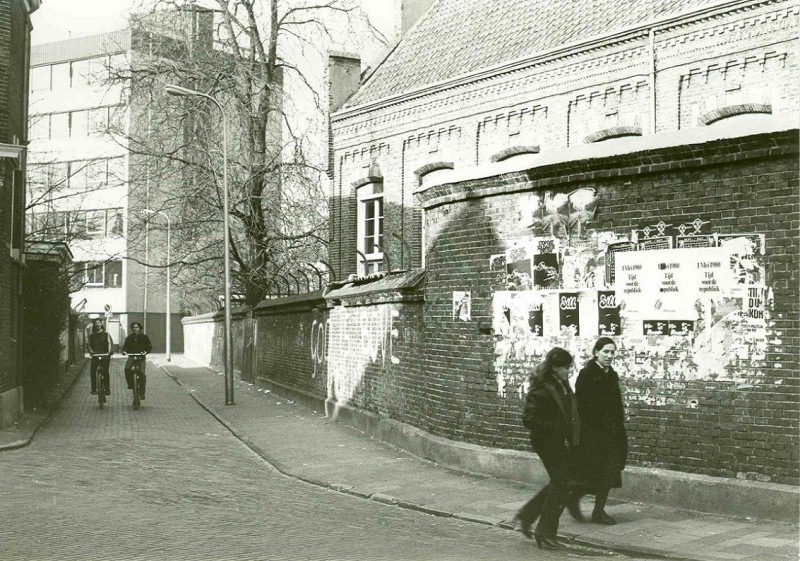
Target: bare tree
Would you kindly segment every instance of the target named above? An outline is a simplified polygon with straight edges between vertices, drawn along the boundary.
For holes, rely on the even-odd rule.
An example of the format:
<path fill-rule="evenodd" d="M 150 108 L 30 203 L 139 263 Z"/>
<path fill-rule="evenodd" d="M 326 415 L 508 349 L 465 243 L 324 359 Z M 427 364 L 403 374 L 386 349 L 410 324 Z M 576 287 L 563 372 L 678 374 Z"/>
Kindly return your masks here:
<path fill-rule="evenodd" d="M 132 112 L 129 130 L 123 132 L 130 153 L 131 209 L 144 208 L 166 212 L 172 218 L 173 264 L 181 267 L 175 281 L 185 294 L 204 302 L 221 293 L 222 247 L 222 152 L 227 149 L 231 226 L 232 290 L 250 305 L 272 293 L 277 282 L 324 256 L 327 237 L 327 193 L 324 164 L 313 127 L 304 126 L 296 111 L 326 113 L 327 97 L 320 89 L 321 80 L 303 69 L 303 58 L 320 42 L 326 42 L 361 16 L 354 0 L 291 2 L 244 0 L 209 0 L 204 7 L 180 0 L 153 0 L 148 11 L 132 21 L 133 57 L 128 69 L 115 77 L 126 85 Z M 209 94 L 223 106 L 229 133 L 227 146 L 222 146 L 222 115 L 214 105 L 199 97 L 173 98 L 163 92 L 169 82 Z M 130 227 L 128 231 L 144 235 L 145 228 Z M 134 256 L 149 264 L 152 259 Z M 130 221 L 139 215 L 132 211 Z"/>

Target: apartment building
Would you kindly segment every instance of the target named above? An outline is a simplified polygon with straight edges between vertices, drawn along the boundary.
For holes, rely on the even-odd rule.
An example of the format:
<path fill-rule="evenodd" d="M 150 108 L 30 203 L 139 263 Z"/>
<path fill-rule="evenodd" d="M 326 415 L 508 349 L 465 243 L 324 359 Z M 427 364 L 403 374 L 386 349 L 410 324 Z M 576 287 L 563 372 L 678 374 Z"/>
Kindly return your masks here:
<path fill-rule="evenodd" d="M 123 341 L 131 321 L 143 322 L 157 352 L 166 350 L 167 297 L 166 222 L 154 214 L 149 226 L 142 219 L 144 210 L 153 204 L 153 197 L 142 199 L 144 193 L 166 188 L 147 175 L 148 159 L 129 151 L 128 133 L 149 128 L 147 105 L 153 98 L 137 94 L 130 72 L 147 53 L 138 48 L 152 38 L 152 31 L 141 25 L 117 31 L 33 46 L 31 54 L 30 109 L 30 154 L 31 170 L 28 182 L 28 239 L 67 242 L 74 256 L 72 307 L 90 317 L 104 317 L 114 342 Z M 183 341 L 181 329 L 171 329 L 171 351 L 182 351 Z M 178 297 L 170 302 L 170 316 L 174 326 L 179 325 L 181 305 Z M 141 236 L 140 228 L 147 228 L 146 234 Z"/>

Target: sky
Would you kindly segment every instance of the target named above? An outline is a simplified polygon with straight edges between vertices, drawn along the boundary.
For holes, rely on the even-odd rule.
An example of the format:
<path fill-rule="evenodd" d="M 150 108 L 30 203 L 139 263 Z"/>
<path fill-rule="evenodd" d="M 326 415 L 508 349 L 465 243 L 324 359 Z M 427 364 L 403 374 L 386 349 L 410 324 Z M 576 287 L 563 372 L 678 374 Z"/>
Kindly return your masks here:
<path fill-rule="evenodd" d="M 33 29 L 32 36 L 32 44 L 46 43 L 122 29 L 127 26 L 127 17 L 133 5 L 142 6 L 142 0 L 42 0 L 41 7 L 32 16 Z M 370 14 L 373 24 L 382 29 L 389 25 L 385 5 L 391 0 L 362 0 L 362 5 Z"/>
<path fill-rule="evenodd" d="M 38 44 L 45 43 L 121 29 L 127 26 L 127 17 L 134 0 L 42 0 L 41 6 L 32 16 L 33 29 L 32 36 L 32 44 Z"/>

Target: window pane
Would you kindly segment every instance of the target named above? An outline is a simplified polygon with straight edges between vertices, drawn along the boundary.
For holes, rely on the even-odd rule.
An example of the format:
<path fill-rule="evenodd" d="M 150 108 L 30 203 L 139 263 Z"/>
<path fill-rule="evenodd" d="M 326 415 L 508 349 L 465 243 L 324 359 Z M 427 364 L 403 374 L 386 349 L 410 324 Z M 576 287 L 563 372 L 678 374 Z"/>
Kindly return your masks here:
<path fill-rule="evenodd" d="M 109 66 L 112 79 L 113 78 L 123 71 L 127 66 L 127 57 L 125 53 L 120 53 L 109 56 Z"/>
<path fill-rule="evenodd" d="M 101 107 L 89 111 L 89 134 L 94 135 L 101 135 L 105 133 L 108 126 L 108 107 Z"/>
<path fill-rule="evenodd" d="M 85 191 L 87 187 L 87 162 L 83 161 L 70 162 L 70 176 L 69 185 L 72 190 Z"/>
<path fill-rule="evenodd" d="M 89 70 L 91 83 L 96 84 L 105 84 L 108 78 L 107 61 L 107 57 L 99 57 L 89 60 Z"/>
<path fill-rule="evenodd" d="M 367 220 L 371 220 L 373 219 L 375 215 L 375 211 L 373 203 L 373 201 L 367 201 L 364 203 L 365 211 L 365 219 Z"/>
<path fill-rule="evenodd" d="M 31 91 L 48 90 L 50 89 L 50 77 L 51 67 L 47 65 L 32 68 L 30 72 L 30 81 Z"/>
<path fill-rule="evenodd" d="M 104 286 L 107 288 L 117 288 L 122 286 L 122 261 L 110 261 L 105 264 Z"/>
<path fill-rule="evenodd" d="M 104 186 L 107 180 L 106 174 L 107 172 L 107 160 L 103 159 L 99 160 L 95 160 L 88 163 L 87 168 L 87 188 L 98 188 Z"/>
<path fill-rule="evenodd" d="M 86 235 L 92 237 L 103 237 L 105 234 L 105 210 L 93 210 L 86 212 Z"/>
<path fill-rule="evenodd" d="M 117 185 L 125 181 L 125 157 L 120 157 L 118 158 L 113 158 L 108 160 L 108 184 L 113 185 Z"/>
<path fill-rule="evenodd" d="M 86 266 L 85 283 L 92 285 L 103 285 L 103 264 L 98 262 L 87 262 Z"/>
<path fill-rule="evenodd" d="M 52 191 L 56 191 L 63 188 L 66 188 L 68 184 L 69 172 L 69 164 L 65 162 L 61 162 L 57 163 L 49 164 L 49 177 L 48 188 Z"/>
<path fill-rule="evenodd" d="M 90 69 L 89 60 L 78 61 L 72 62 L 72 88 L 83 87 L 89 84 L 89 77 Z"/>
<path fill-rule="evenodd" d="M 50 114 L 44 115 L 31 115 L 29 123 L 29 140 L 40 140 L 49 138 L 50 128 Z"/>
<path fill-rule="evenodd" d="M 83 138 L 87 136 L 88 132 L 88 111 L 76 111 L 71 113 L 71 121 L 70 136 L 73 138 Z"/>
<path fill-rule="evenodd" d="M 52 90 L 56 91 L 70 88 L 71 81 L 70 76 L 70 63 L 60 63 L 52 66 Z"/>
<path fill-rule="evenodd" d="M 33 204 L 37 204 L 44 193 L 46 192 L 48 183 L 48 166 L 42 165 L 29 164 L 27 169 L 28 197 L 28 203 Z"/>
<path fill-rule="evenodd" d="M 50 136 L 51 139 L 64 139 L 69 137 L 69 113 L 56 113 L 51 115 Z"/>
<path fill-rule="evenodd" d="M 74 239 L 84 237 L 86 219 L 85 221 L 85 213 L 78 211 L 71 211 L 66 213 L 67 223 L 67 235 L 69 239 Z"/>

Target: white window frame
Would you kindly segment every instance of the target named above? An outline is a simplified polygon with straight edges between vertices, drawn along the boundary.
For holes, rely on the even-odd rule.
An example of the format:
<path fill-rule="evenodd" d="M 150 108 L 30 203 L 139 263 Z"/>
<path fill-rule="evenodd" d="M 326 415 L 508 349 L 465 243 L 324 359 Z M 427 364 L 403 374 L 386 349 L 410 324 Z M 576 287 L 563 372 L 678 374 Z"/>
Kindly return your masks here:
<path fill-rule="evenodd" d="M 381 212 L 375 215 L 376 232 L 371 237 L 373 241 L 377 240 L 382 247 L 385 225 L 385 209 L 383 187 L 382 182 L 373 182 L 360 186 L 357 190 L 357 248 L 363 254 L 366 261 L 358 254 L 358 261 L 359 265 L 358 270 L 360 275 L 368 275 L 380 271 L 384 261 L 384 252 L 373 247 L 366 248 L 367 228 L 367 208 L 369 204 L 380 208 Z"/>

